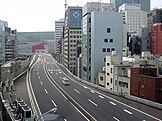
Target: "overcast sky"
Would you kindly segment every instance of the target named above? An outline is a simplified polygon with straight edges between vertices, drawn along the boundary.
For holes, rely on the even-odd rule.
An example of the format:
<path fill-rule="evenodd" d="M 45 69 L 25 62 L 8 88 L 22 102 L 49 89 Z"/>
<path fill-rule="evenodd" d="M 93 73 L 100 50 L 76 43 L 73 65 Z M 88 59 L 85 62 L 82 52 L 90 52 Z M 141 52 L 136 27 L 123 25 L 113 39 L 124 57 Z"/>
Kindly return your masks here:
<path fill-rule="evenodd" d="M 26 31 L 54 31 L 54 22 L 60 18 L 62 18 L 64 15 L 64 0 L 0 0 L 0 20 L 8 21 L 9 25 L 12 29 L 16 29 L 20 32 L 21 31 L 25 32 Z M 100 1 L 98 0 L 68 0 L 68 5 L 70 6 L 75 5 L 82 6 L 87 2 L 94 1 Z M 156 8 L 154 7 L 161 8 L 162 8 L 162 0 L 151 0 L 151 8 Z M 109 0 L 100 0 L 103 2 L 109 2 Z"/>

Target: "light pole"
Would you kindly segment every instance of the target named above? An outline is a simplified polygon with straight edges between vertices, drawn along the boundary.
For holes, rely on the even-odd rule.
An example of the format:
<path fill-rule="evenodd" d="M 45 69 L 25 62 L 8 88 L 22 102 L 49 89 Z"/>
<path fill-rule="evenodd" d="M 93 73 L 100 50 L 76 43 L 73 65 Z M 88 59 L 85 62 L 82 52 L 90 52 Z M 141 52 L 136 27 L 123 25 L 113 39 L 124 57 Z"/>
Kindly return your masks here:
<path fill-rule="evenodd" d="M 42 120 L 44 120 L 42 118 L 46 115 L 51 112 L 56 112 L 57 110 L 57 108 L 52 108 L 52 109 L 44 113 L 39 117 L 38 117 L 37 121 Z"/>

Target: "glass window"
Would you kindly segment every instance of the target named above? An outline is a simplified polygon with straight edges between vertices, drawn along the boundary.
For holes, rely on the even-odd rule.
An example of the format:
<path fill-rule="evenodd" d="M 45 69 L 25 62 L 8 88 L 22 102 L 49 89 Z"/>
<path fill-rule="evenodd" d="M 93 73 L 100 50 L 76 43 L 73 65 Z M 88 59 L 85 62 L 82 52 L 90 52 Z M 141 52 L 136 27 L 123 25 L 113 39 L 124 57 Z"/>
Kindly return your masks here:
<path fill-rule="evenodd" d="M 104 48 L 103 47 L 102 52 L 106 52 L 106 48 Z"/>
<path fill-rule="evenodd" d="M 111 29 L 109 28 L 107 28 L 107 33 L 110 33 L 111 31 Z"/>
<path fill-rule="evenodd" d="M 104 42 L 108 42 L 108 39 L 104 39 Z"/>
<path fill-rule="evenodd" d="M 113 43 L 113 39 L 110 39 L 109 42 L 112 43 Z"/>

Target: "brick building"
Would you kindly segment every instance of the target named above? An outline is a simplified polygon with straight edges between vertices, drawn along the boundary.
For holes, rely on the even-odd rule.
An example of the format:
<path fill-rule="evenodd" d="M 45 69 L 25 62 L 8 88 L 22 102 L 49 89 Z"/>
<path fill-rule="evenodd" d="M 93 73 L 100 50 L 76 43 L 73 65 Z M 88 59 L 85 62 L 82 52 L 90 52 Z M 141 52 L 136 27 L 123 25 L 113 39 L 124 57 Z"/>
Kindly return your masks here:
<path fill-rule="evenodd" d="M 146 99 L 156 102 L 162 103 L 162 77 L 157 76 L 157 70 L 156 68 L 140 67 L 133 67 L 135 68 L 131 68 L 131 84 L 130 93 L 131 95 Z"/>
<path fill-rule="evenodd" d="M 158 24 L 154 24 L 151 29 L 152 33 L 152 37 L 151 48 L 152 54 L 157 55 L 162 55 L 162 23 L 156 23 Z"/>

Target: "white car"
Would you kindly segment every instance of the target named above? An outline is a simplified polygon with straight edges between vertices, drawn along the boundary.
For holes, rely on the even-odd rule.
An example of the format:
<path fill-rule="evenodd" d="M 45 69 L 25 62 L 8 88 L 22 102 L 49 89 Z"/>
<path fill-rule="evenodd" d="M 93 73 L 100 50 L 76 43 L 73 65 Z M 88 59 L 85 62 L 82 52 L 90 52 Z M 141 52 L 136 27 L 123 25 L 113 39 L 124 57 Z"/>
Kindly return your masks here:
<path fill-rule="evenodd" d="M 63 77 L 62 82 L 65 86 L 68 86 L 69 85 L 69 81 L 67 77 Z"/>

